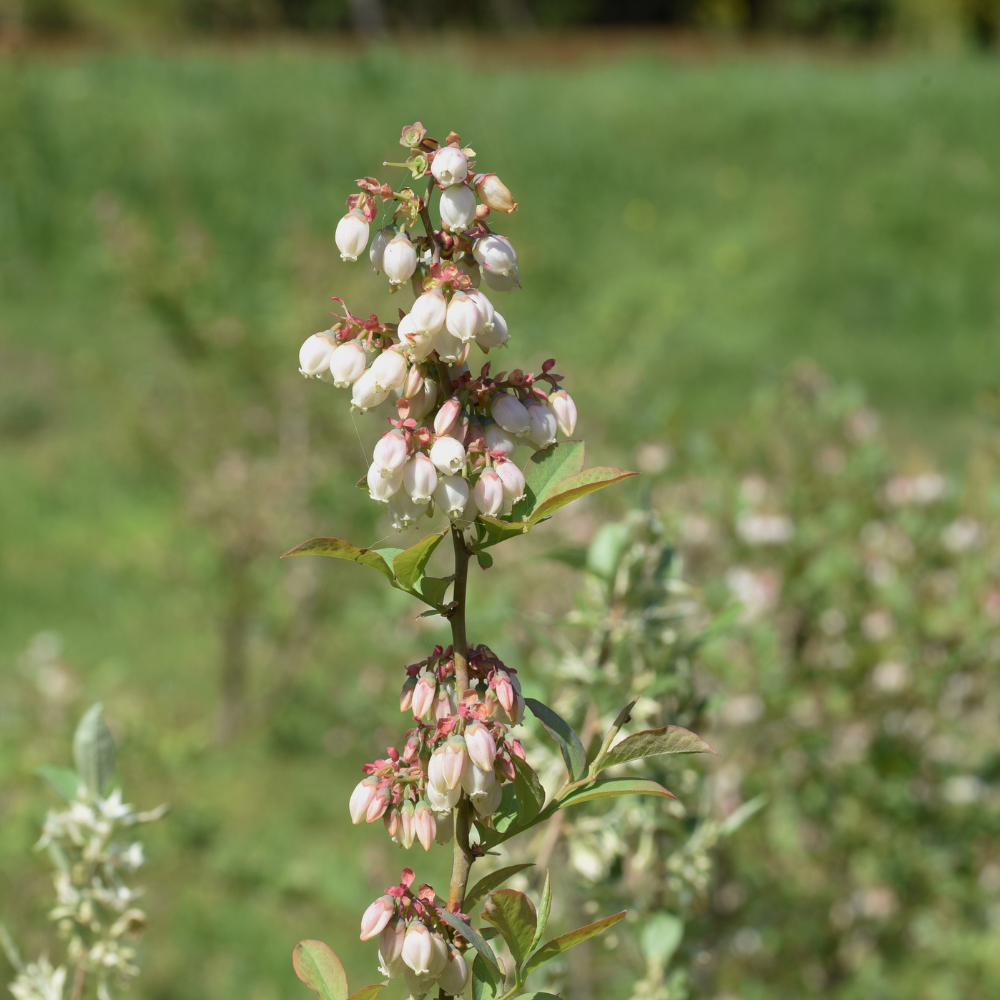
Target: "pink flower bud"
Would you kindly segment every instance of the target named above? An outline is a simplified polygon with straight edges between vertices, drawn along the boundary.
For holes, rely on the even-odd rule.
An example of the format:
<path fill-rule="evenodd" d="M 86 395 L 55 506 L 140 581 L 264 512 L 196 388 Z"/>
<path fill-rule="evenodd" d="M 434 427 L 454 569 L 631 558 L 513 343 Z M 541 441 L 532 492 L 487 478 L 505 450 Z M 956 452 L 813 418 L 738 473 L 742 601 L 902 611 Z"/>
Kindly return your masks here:
<path fill-rule="evenodd" d="M 417 679 L 412 698 L 412 710 L 415 717 L 422 719 L 428 712 L 433 702 L 436 692 L 436 684 L 432 676 L 423 672 Z"/>
<path fill-rule="evenodd" d="M 373 450 L 373 463 L 379 470 L 382 476 L 388 478 L 401 471 L 407 459 L 407 444 L 404 435 L 398 430 L 392 430 L 385 433 L 376 444 Z"/>
<path fill-rule="evenodd" d="M 504 494 L 503 484 L 497 473 L 491 468 L 484 468 L 474 488 L 474 499 L 479 512 L 489 516 L 496 516 L 503 508 Z"/>
<path fill-rule="evenodd" d="M 367 483 L 371 499 L 380 502 L 386 502 L 400 489 L 402 482 L 402 474 L 401 470 L 389 476 L 384 476 L 376 464 L 372 462 L 367 475 Z"/>
<path fill-rule="evenodd" d="M 374 384 L 377 389 L 392 390 L 398 388 L 404 383 L 408 368 L 406 360 L 402 352 L 396 349 L 392 349 L 383 352 L 373 362 L 370 370 L 374 379 Z"/>
<path fill-rule="evenodd" d="M 440 933 L 431 933 L 432 956 L 430 962 L 430 974 L 435 977 L 440 976 L 445 970 L 448 960 L 448 947 Z"/>
<path fill-rule="evenodd" d="M 402 687 L 400 698 L 400 711 L 407 714 L 411 709 L 414 691 L 417 682 L 415 677 L 408 677 Z"/>
<path fill-rule="evenodd" d="M 415 365 L 409 369 L 401 390 L 401 396 L 406 399 L 409 400 L 416 396 L 423 388 L 424 376 L 420 369 Z"/>
<path fill-rule="evenodd" d="M 577 421 L 577 409 L 573 400 L 565 390 L 558 389 L 549 396 L 549 405 L 553 412 L 557 423 L 558 429 L 564 436 L 571 437 L 574 432 Z"/>
<path fill-rule="evenodd" d="M 498 700 L 506 712 L 510 713 L 515 701 L 515 694 L 510 676 L 504 671 L 498 671 L 493 684 Z"/>
<path fill-rule="evenodd" d="M 488 287 L 495 291 L 502 292 L 510 292 L 521 286 L 518 268 L 515 266 L 511 271 L 506 274 L 502 274 L 498 272 L 483 269 L 483 277 Z"/>
<path fill-rule="evenodd" d="M 386 246 L 383 256 L 383 269 L 389 279 L 391 286 L 397 287 L 410 278 L 415 271 L 417 262 L 416 253 L 412 243 L 404 232 L 400 232 Z"/>
<path fill-rule="evenodd" d="M 422 390 L 410 400 L 410 417 L 417 421 L 421 420 L 431 412 L 436 404 L 438 392 L 437 384 L 432 378 L 425 378 Z"/>
<path fill-rule="evenodd" d="M 529 420 L 528 438 L 539 448 L 543 448 L 556 442 L 557 426 L 555 415 L 544 402 L 529 402 L 526 408 Z"/>
<path fill-rule="evenodd" d="M 489 451 L 502 452 L 509 455 L 514 452 L 516 445 L 515 437 L 494 422 L 489 422 L 484 429 L 484 440 Z"/>
<path fill-rule="evenodd" d="M 398 836 L 400 828 L 400 817 L 399 810 L 395 807 L 390 806 L 384 815 L 383 822 L 385 829 L 391 840 L 399 844 Z"/>
<path fill-rule="evenodd" d="M 363 942 L 381 934 L 394 914 L 394 899 L 388 895 L 383 895 L 369 905 L 362 917 L 360 938 Z"/>
<path fill-rule="evenodd" d="M 381 404 L 387 397 L 390 390 L 378 387 L 371 369 L 369 368 L 353 383 L 352 396 L 352 405 L 364 412 Z"/>
<path fill-rule="evenodd" d="M 445 326 L 433 336 L 434 349 L 441 360 L 451 363 L 457 362 L 466 346 L 464 342 L 452 334 Z"/>
<path fill-rule="evenodd" d="M 455 710 L 449 695 L 445 690 L 439 689 L 433 708 L 433 713 L 435 721 L 440 721 L 452 715 Z"/>
<path fill-rule="evenodd" d="M 328 333 L 318 333 L 311 336 L 302 344 L 299 354 L 299 369 L 302 374 L 309 376 L 318 375 L 323 369 L 327 368 L 334 350 L 334 342 Z"/>
<path fill-rule="evenodd" d="M 449 518 L 453 519 L 461 516 L 470 501 L 470 493 L 468 481 L 460 476 L 445 476 L 439 480 L 434 495 L 434 500 Z"/>
<path fill-rule="evenodd" d="M 450 436 L 444 436 L 436 439 L 430 450 L 429 456 L 431 461 L 440 472 L 447 476 L 454 476 L 463 469 L 466 459 L 466 452 L 462 444 Z"/>
<path fill-rule="evenodd" d="M 430 933 L 425 925 L 415 920 L 410 922 L 406 930 L 401 951 L 401 957 L 408 968 L 418 975 L 429 975 L 433 958 L 433 949 Z"/>
<path fill-rule="evenodd" d="M 366 822 L 371 823 L 382 817 L 387 809 L 390 795 L 389 791 L 386 787 L 377 788 L 368 809 L 366 813 Z"/>
<path fill-rule="evenodd" d="M 446 435 L 453 438 L 460 443 L 464 444 L 467 438 L 469 423 L 469 418 L 466 416 L 461 416 L 454 424 Z"/>
<path fill-rule="evenodd" d="M 412 845 L 416 835 L 414 805 L 410 800 L 406 800 L 402 805 L 400 809 L 400 841 L 403 847 L 408 850 Z"/>
<path fill-rule="evenodd" d="M 429 851 L 431 846 L 435 839 L 437 826 L 435 816 L 433 811 L 425 800 L 421 800 L 416 806 L 414 816 L 416 836 L 425 851 Z"/>
<path fill-rule="evenodd" d="M 428 513 L 426 505 L 415 503 L 404 489 L 400 489 L 388 500 L 388 511 L 390 518 L 390 523 L 394 530 L 401 532 L 414 524 Z"/>
<path fill-rule="evenodd" d="M 396 231 L 391 227 L 384 227 L 377 232 L 372 242 L 370 250 L 370 259 L 376 273 L 380 273 L 383 269 L 383 260 L 385 248 L 389 242 L 395 237 Z"/>
<path fill-rule="evenodd" d="M 491 403 L 491 415 L 498 425 L 508 432 L 517 436 L 523 436 L 527 434 L 531 426 L 528 412 L 523 404 L 513 396 L 505 393 L 501 393 L 494 397 Z"/>
<path fill-rule="evenodd" d="M 428 503 L 436 488 L 438 481 L 437 471 L 431 459 L 421 453 L 417 453 L 406 464 L 403 471 L 403 486 L 414 503 L 423 505 Z"/>
<path fill-rule="evenodd" d="M 444 324 L 447 310 L 447 303 L 441 291 L 437 289 L 432 289 L 421 294 L 415 301 L 409 314 L 416 330 L 434 335 Z"/>
<path fill-rule="evenodd" d="M 518 260 L 517 255 L 509 240 L 498 234 L 489 234 L 476 241 L 473 250 L 474 257 L 484 270 L 484 277 L 492 273 L 503 276 L 509 276 L 517 266 Z"/>
<path fill-rule="evenodd" d="M 499 806 L 502 798 L 502 785 L 494 779 L 494 781 L 487 792 L 479 796 L 471 798 L 473 805 L 478 815 L 485 818 L 493 814 Z"/>
<path fill-rule="evenodd" d="M 461 794 L 460 786 L 448 791 L 446 787 L 442 790 L 431 784 L 429 775 L 429 781 L 426 792 L 429 804 L 436 814 L 448 813 L 450 817 L 450 811 L 455 807 Z M 438 835 L 436 839 L 440 842 L 442 822 L 439 817 L 438 822 Z M 431 761 L 433 765 L 433 756 Z"/>
<path fill-rule="evenodd" d="M 439 436 L 447 435 L 455 425 L 461 414 L 461 404 L 457 398 L 453 397 L 444 402 L 435 417 L 434 424 L 435 434 Z"/>
<path fill-rule="evenodd" d="M 378 944 L 380 960 L 384 967 L 392 966 L 400 959 L 405 933 L 405 923 L 401 917 L 393 916 L 379 934 Z"/>
<path fill-rule="evenodd" d="M 464 957 L 457 949 L 450 949 L 448 963 L 438 979 L 438 983 L 446 995 L 457 997 L 462 995 L 468 978 L 468 966 Z"/>
<path fill-rule="evenodd" d="M 365 818 L 369 807 L 375 795 L 378 781 L 374 776 L 366 776 L 355 788 L 350 798 L 349 808 L 353 824 L 360 824 Z"/>
<path fill-rule="evenodd" d="M 353 209 L 344 216 L 338 223 L 335 233 L 335 241 L 340 252 L 342 260 L 354 262 L 364 250 L 368 243 L 370 227 L 368 222 L 363 213 L 358 209 Z"/>
<path fill-rule="evenodd" d="M 510 214 L 516 209 L 517 203 L 513 201 L 510 191 L 494 173 L 476 175 L 474 181 L 475 188 L 481 202 L 494 211 L 503 212 Z"/>
<path fill-rule="evenodd" d="M 492 324 L 489 329 L 482 330 L 476 337 L 477 346 L 485 352 L 495 348 L 505 348 L 510 340 L 506 321 L 499 312 L 494 311 Z"/>
<path fill-rule="evenodd" d="M 443 187 L 447 188 L 453 185 L 461 184 L 465 181 L 468 174 L 468 161 L 466 155 L 457 147 L 445 146 L 438 149 L 435 153 L 431 165 L 431 172 L 436 181 Z"/>
<path fill-rule="evenodd" d="M 507 460 L 502 460 L 495 465 L 496 472 L 502 482 L 504 498 L 514 504 L 525 496 L 526 484 L 524 475 L 514 462 Z"/>
<path fill-rule="evenodd" d="M 446 317 L 446 328 L 453 336 L 464 344 L 474 340 L 483 323 L 479 308 L 475 300 L 470 295 L 460 291 L 454 294 L 448 306 Z"/>
<path fill-rule="evenodd" d="M 492 769 L 496 755 L 496 745 L 494 737 L 486 726 L 479 722 L 474 722 L 465 729 L 464 736 L 471 762 L 478 768 L 484 771 Z"/>
<path fill-rule="evenodd" d="M 447 230 L 453 231 L 466 229 L 474 224 L 476 216 L 476 198 L 474 193 L 467 185 L 455 185 L 445 189 L 440 196 L 439 210 L 443 227 Z"/>
<path fill-rule="evenodd" d="M 362 344 L 356 340 L 339 345 L 332 353 L 329 360 L 329 370 L 333 379 L 333 384 L 339 388 L 346 388 L 358 380 L 364 372 L 367 362 L 367 356 Z"/>
<path fill-rule="evenodd" d="M 454 790 L 459 786 L 465 773 L 470 765 L 464 738 L 460 736 L 452 736 L 444 745 L 434 752 L 431 759 L 432 765 L 436 757 L 440 758 L 438 779 L 435 783 L 439 789 L 442 781 L 448 790 Z"/>

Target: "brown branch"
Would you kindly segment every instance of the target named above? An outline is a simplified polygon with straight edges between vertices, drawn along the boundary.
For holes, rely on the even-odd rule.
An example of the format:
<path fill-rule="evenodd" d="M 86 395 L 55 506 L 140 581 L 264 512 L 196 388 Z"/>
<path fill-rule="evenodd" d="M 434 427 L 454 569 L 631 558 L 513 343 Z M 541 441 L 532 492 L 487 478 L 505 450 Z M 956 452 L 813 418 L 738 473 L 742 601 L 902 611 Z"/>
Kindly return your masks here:
<path fill-rule="evenodd" d="M 79 963 L 75 970 L 71 995 L 69 1000 L 81 1000 L 83 995 L 86 972 L 83 965 Z"/>

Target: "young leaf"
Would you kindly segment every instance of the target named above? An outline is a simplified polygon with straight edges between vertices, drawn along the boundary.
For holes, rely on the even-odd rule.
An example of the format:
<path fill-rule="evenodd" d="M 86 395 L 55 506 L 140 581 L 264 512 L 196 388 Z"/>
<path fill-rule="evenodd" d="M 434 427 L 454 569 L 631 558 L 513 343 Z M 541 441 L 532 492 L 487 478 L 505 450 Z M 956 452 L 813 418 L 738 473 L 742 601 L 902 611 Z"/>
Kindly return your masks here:
<path fill-rule="evenodd" d="M 373 984 L 362 988 L 349 996 L 347 1000 L 374 1000 L 385 987 L 381 984 Z"/>
<path fill-rule="evenodd" d="M 374 569 L 383 574 L 390 582 L 394 582 L 394 575 L 391 565 L 391 557 L 388 562 L 378 551 L 355 546 L 348 542 L 332 537 L 318 537 L 309 540 L 284 553 L 281 558 L 309 554 L 325 556 L 354 561 Z M 383 550 L 394 554 L 400 550 Z"/>
<path fill-rule="evenodd" d="M 604 778 L 571 790 L 559 803 L 559 809 L 602 798 L 633 794 L 642 794 L 670 798 L 677 798 L 671 792 L 653 780 L 641 778 Z"/>
<path fill-rule="evenodd" d="M 392 568 L 398 585 L 406 590 L 412 589 L 417 580 L 421 577 L 428 561 L 435 550 L 450 529 L 446 529 L 427 536 L 408 548 L 399 552 L 392 560 Z"/>
<path fill-rule="evenodd" d="M 594 759 L 592 767 L 592 773 L 596 773 L 593 769 L 603 758 L 623 725 L 629 720 L 631 711 L 639 699 L 635 698 L 620 711 L 605 736 L 598 753 Z"/>
<path fill-rule="evenodd" d="M 517 822 L 520 827 L 531 823 L 544 805 L 545 792 L 534 770 L 524 761 L 512 753 L 511 757 L 515 770 L 514 789 L 517 795 L 518 809 L 518 817 Z"/>
<path fill-rule="evenodd" d="M 530 959 L 525 966 L 522 978 L 535 968 L 594 936 L 603 932 L 624 918 L 627 911 L 622 911 L 618 913 L 554 938 L 541 947 Z"/>
<path fill-rule="evenodd" d="M 521 863 L 500 869 L 485 876 L 481 879 L 467 892 L 463 906 L 469 913 L 479 900 L 485 897 L 488 893 L 497 888 L 516 874 L 528 867 L 532 867 L 534 863 Z"/>
<path fill-rule="evenodd" d="M 72 801 L 76 799 L 81 780 L 79 775 L 72 768 L 43 764 L 36 769 L 36 773 L 58 794 L 68 801 Z"/>
<path fill-rule="evenodd" d="M 73 744 L 75 766 L 81 780 L 90 792 L 95 795 L 101 796 L 114 771 L 116 754 L 114 741 L 102 717 L 102 705 L 98 703 L 91 707 L 82 718 L 75 732 Z"/>
<path fill-rule="evenodd" d="M 503 788 L 501 802 L 497 809 L 492 816 L 492 830 L 499 834 L 504 834 L 518 822 L 519 809 L 515 786 L 507 783 Z"/>
<path fill-rule="evenodd" d="M 659 729 L 642 731 L 629 736 L 597 758 L 595 764 L 596 772 L 629 761 L 662 754 L 683 754 L 705 752 L 716 753 L 711 747 L 695 734 L 686 729 L 676 726 L 667 726 Z"/>
<path fill-rule="evenodd" d="M 533 509 L 527 520 L 528 525 L 532 526 L 574 500 L 638 474 L 634 472 L 611 467 L 594 467 L 560 482 L 556 491 L 547 496 L 545 500 Z"/>
<path fill-rule="evenodd" d="M 558 745 L 565 761 L 571 780 L 579 780 L 586 766 L 586 753 L 579 737 L 569 724 L 550 708 L 535 699 L 525 698 L 525 704 L 542 723 L 545 729 Z"/>
<path fill-rule="evenodd" d="M 684 922 L 676 915 L 667 911 L 662 911 L 647 918 L 640 939 L 641 948 L 646 958 L 660 963 L 660 968 L 665 968 L 681 943 L 684 931 Z"/>
<path fill-rule="evenodd" d="M 455 914 L 442 907 L 437 910 L 438 916 L 452 927 L 468 940 L 479 954 L 496 981 L 502 983 L 505 978 L 499 967 L 496 957 L 490 947 L 480 934 Z"/>
<path fill-rule="evenodd" d="M 536 930 L 528 953 L 533 953 L 538 946 L 544 933 L 550 913 L 552 893 L 550 873 L 547 868 L 540 903 Z"/>
<path fill-rule="evenodd" d="M 537 917 L 534 906 L 527 895 L 516 890 L 506 888 L 495 891 L 488 896 L 481 916 L 498 930 L 508 945 L 516 964 L 520 966 L 529 953 L 537 925 Z"/>
<path fill-rule="evenodd" d="M 580 441 L 567 441 L 555 444 L 535 452 L 524 466 L 523 473 L 525 477 L 525 497 L 514 506 L 513 517 L 519 520 L 525 518 L 565 480 L 581 472 L 584 464 L 584 444 Z"/>
<path fill-rule="evenodd" d="M 406 588 L 407 592 L 428 604 L 437 612 L 441 609 L 445 595 L 452 582 L 452 578 L 438 578 L 422 576 L 416 580 L 411 588 Z"/>
<path fill-rule="evenodd" d="M 498 518 L 480 514 L 476 522 L 478 527 L 481 523 L 485 537 L 483 541 L 476 546 L 477 550 L 489 547 L 511 538 L 526 533 L 530 527 L 529 523 L 522 521 L 507 522 Z"/>
<path fill-rule="evenodd" d="M 323 942 L 312 940 L 298 942 L 293 951 L 293 966 L 298 978 L 312 990 L 320 1000 L 347 1000 L 348 990 L 346 975 L 342 965 L 334 952 Z"/>
<path fill-rule="evenodd" d="M 503 980 L 498 981 L 493 970 L 488 966 L 481 956 L 477 955 L 474 960 L 472 967 L 472 992 L 473 1000 L 494 1000 L 498 993 L 503 992 Z"/>

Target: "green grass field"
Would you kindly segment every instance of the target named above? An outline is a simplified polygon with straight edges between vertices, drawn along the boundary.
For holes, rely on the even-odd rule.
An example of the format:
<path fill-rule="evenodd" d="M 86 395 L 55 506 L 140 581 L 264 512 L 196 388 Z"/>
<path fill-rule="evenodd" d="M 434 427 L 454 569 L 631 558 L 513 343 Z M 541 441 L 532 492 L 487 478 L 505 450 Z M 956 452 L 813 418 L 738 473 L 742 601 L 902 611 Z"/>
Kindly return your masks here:
<path fill-rule="evenodd" d="M 289 951 L 299 936 L 323 937 L 344 947 L 351 984 L 367 981 L 371 949 L 354 948 L 359 908 L 399 872 L 401 857 L 347 822 L 346 797 L 362 761 L 395 737 L 397 670 L 428 642 L 411 624 L 413 608 L 346 566 L 316 567 L 308 633 L 286 678 L 282 673 L 294 623 L 291 569 L 270 556 L 319 532 L 370 542 L 384 533 L 367 499 L 350 487 L 364 468 L 344 402 L 295 377 L 296 351 L 303 337 L 328 325 L 329 296 L 343 294 L 356 314 L 396 307 L 379 283 L 339 262 L 331 237 L 353 179 L 400 155 L 399 127 L 420 118 L 435 136 L 454 128 L 510 186 L 522 209 L 501 227 L 518 247 L 525 288 L 503 303 L 517 360 L 529 367 L 558 356 L 594 455 L 626 465 L 637 442 L 681 436 L 738 415 L 754 387 L 805 355 L 866 388 L 908 447 L 927 446 L 953 464 L 996 387 L 1000 350 L 1000 72 L 989 62 L 807 63 L 793 59 L 682 64 L 638 51 L 629 58 L 552 67 L 507 62 L 502 51 L 469 70 L 461 39 L 439 40 L 433 96 L 420 94 L 420 63 L 400 49 L 362 54 L 275 51 L 13 58 L 0 62 L 0 722 L 0 919 L 16 926 L 43 918 L 44 863 L 29 853 L 43 805 L 32 767 L 62 754 L 73 715 L 98 698 L 119 725 L 130 797 L 146 807 L 169 798 L 174 815 L 151 840 L 150 945 L 139 997 L 261 1000 L 302 995 L 290 972 Z M 199 484 L 216 484 L 231 452 L 309 475 L 290 501 L 261 490 L 274 509 L 258 532 L 245 582 L 252 697 L 267 705 L 234 744 L 214 746 L 220 621 L 235 600 L 223 536 L 252 520 L 253 497 L 243 494 L 216 517 L 201 513 Z M 22 656 L 34 634 L 57 630 L 76 692 L 44 701 Z M 500 636 L 518 601 L 510 573 L 500 565 L 491 603 L 472 616 L 478 637 Z M 305 426 L 298 452 L 286 442 Z"/>

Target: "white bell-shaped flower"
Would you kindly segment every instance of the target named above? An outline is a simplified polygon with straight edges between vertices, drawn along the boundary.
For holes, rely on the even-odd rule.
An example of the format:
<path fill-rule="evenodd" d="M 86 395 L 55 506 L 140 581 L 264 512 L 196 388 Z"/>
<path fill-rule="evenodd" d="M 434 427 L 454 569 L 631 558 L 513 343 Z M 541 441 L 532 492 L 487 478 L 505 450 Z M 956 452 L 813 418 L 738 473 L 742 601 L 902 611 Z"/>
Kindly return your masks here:
<path fill-rule="evenodd" d="M 431 941 L 431 935 L 426 926 L 415 919 L 407 926 L 401 951 L 401 957 L 408 968 L 418 975 L 430 975 L 433 956 L 433 949 Z"/>
<path fill-rule="evenodd" d="M 482 319 L 479 308 L 475 300 L 468 294 L 460 291 L 454 294 L 447 308 L 446 327 L 453 337 L 465 343 L 472 341 L 475 337 L 482 325 Z"/>
<path fill-rule="evenodd" d="M 492 770 L 494 765 L 497 751 L 495 739 L 489 729 L 482 722 L 474 721 L 464 731 L 464 736 L 470 759 L 475 767 L 485 771 Z"/>
<path fill-rule="evenodd" d="M 405 437 L 401 431 L 394 429 L 383 434 L 373 449 L 373 464 L 378 467 L 381 475 L 387 478 L 395 475 L 402 470 L 407 460 L 408 449 Z"/>
<path fill-rule="evenodd" d="M 470 502 L 470 491 L 468 481 L 461 476 L 449 475 L 441 478 L 435 490 L 434 497 L 435 502 L 449 518 L 460 517 Z"/>
<path fill-rule="evenodd" d="M 474 802 L 477 797 L 486 797 L 497 782 L 493 768 L 482 769 L 477 766 L 469 766 L 462 776 L 462 788 Z"/>
<path fill-rule="evenodd" d="M 457 362 L 466 346 L 465 342 L 454 336 L 447 328 L 445 326 L 435 334 L 433 339 L 434 347 L 440 359 L 449 363 Z"/>
<path fill-rule="evenodd" d="M 340 345 L 334 349 L 329 360 L 329 370 L 334 385 L 340 388 L 346 388 L 353 384 L 363 373 L 367 363 L 367 354 L 362 344 L 355 340 Z"/>
<path fill-rule="evenodd" d="M 530 424 L 527 436 L 539 449 L 555 443 L 558 428 L 555 415 L 546 403 L 532 401 L 526 407 Z"/>
<path fill-rule="evenodd" d="M 513 504 L 524 497 L 526 489 L 525 477 L 522 472 L 514 462 L 508 460 L 504 460 L 497 463 L 496 472 L 502 482 L 505 499 Z"/>
<path fill-rule="evenodd" d="M 461 471 L 465 464 L 466 458 L 466 452 L 462 443 L 450 436 L 437 437 L 430 450 L 430 460 L 443 475 L 454 476 Z"/>
<path fill-rule="evenodd" d="M 494 469 L 485 467 L 480 475 L 474 488 L 473 495 L 478 510 L 483 514 L 490 516 L 496 516 L 502 510 L 504 499 L 503 483 Z"/>
<path fill-rule="evenodd" d="M 410 405 L 409 416 L 419 422 L 432 411 L 437 401 L 437 384 L 433 379 L 425 378 L 422 389 L 409 400 Z"/>
<path fill-rule="evenodd" d="M 411 278 L 416 268 L 417 259 L 415 249 L 405 232 L 399 232 L 387 245 L 383 254 L 383 269 L 393 287 L 397 287 Z"/>
<path fill-rule="evenodd" d="M 465 989 L 469 974 L 468 965 L 463 955 L 456 949 L 450 949 L 448 963 L 438 979 L 438 984 L 447 996 L 460 997 Z"/>
<path fill-rule="evenodd" d="M 481 320 L 481 325 L 480 330 L 491 330 L 494 320 L 495 310 L 493 305 L 485 294 L 478 289 L 472 289 L 466 293 L 475 303 L 480 314 Z"/>
<path fill-rule="evenodd" d="M 419 519 L 427 514 L 427 506 L 413 501 L 404 488 L 400 489 L 388 500 L 388 510 L 390 517 L 390 523 L 394 530 L 401 532 L 416 523 Z"/>
<path fill-rule="evenodd" d="M 510 274 L 517 266 L 518 258 L 515 250 L 507 238 L 497 234 L 487 234 L 474 243 L 473 253 L 476 260 L 483 268 L 486 275 L 492 273 L 505 276 Z"/>
<path fill-rule="evenodd" d="M 379 934 L 378 942 L 380 961 L 388 966 L 397 962 L 401 956 L 402 947 L 405 936 L 405 922 L 401 917 L 393 916 Z"/>
<path fill-rule="evenodd" d="M 502 798 L 502 787 L 499 781 L 495 781 L 484 794 L 472 798 L 473 805 L 478 815 L 484 818 L 493 814 L 499 806 Z"/>
<path fill-rule="evenodd" d="M 437 332 L 445 323 L 447 310 L 447 303 L 443 294 L 437 289 L 431 289 L 417 297 L 408 315 L 415 330 L 433 334 Z"/>
<path fill-rule="evenodd" d="M 442 224 L 446 230 L 453 231 L 466 229 L 473 225 L 476 215 L 476 197 L 470 186 L 457 184 L 450 187 L 445 188 L 440 197 L 439 208 Z"/>
<path fill-rule="evenodd" d="M 505 348 L 509 341 L 509 336 L 506 321 L 499 312 L 494 311 L 492 323 L 488 329 L 484 328 L 476 335 L 476 342 L 480 349 L 486 352 L 494 348 Z"/>
<path fill-rule="evenodd" d="M 380 502 L 387 502 L 400 488 L 402 484 L 402 470 L 391 476 L 384 477 L 376 464 L 372 463 L 369 468 L 367 476 L 367 483 L 371 499 Z"/>
<path fill-rule="evenodd" d="M 336 342 L 328 332 L 321 332 L 311 336 L 302 344 L 299 354 L 299 371 L 303 374 L 309 376 L 316 376 L 329 366 L 330 359 L 336 347 Z"/>
<path fill-rule="evenodd" d="M 530 421 L 528 413 L 524 405 L 515 397 L 505 393 L 500 393 L 491 401 L 491 414 L 496 423 L 511 434 L 518 436 L 523 436 L 527 434 L 530 428 Z"/>
<path fill-rule="evenodd" d="M 436 978 L 443 974 L 448 962 L 449 949 L 440 933 L 435 932 L 431 934 L 432 955 L 430 965 L 430 974 Z"/>
<path fill-rule="evenodd" d="M 374 379 L 374 383 L 377 388 L 387 390 L 393 390 L 403 385 L 408 369 L 406 360 L 402 352 L 397 349 L 390 349 L 380 354 L 373 363 L 370 370 Z"/>
<path fill-rule="evenodd" d="M 468 161 L 466 155 L 459 149 L 453 146 L 446 146 L 438 149 L 435 153 L 431 165 L 431 172 L 436 181 L 443 187 L 447 188 L 453 185 L 461 184 L 465 181 L 468 174 Z"/>
<path fill-rule="evenodd" d="M 368 243 L 370 228 L 368 221 L 359 209 L 353 209 L 340 219 L 336 228 L 335 235 L 335 241 L 343 260 L 356 261 L 358 257 L 364 250 Z"/>
<path fill-rule="evenodd" d="M 575 403 L 566 391 L 559 389 L 549 395 L 549 405 L 555 416 L 559 431 L 566 437 L 571 437 L 574 432 L 577 421 L 577 409 Z"/>
<path fill-rule="evenodd" d="M 489 422 L 484 427 L 484 438 L 487 449 L 493 452 L 502 452 L 508 455 L 513 453 L 516 447 L 516 441 L 513 435 L 495 422 Z"/>
<path fill-rule="evenodd" d="M 502 292 L 510 292 L 521 286 L 518 268 L 515 266 L 511 271 L 506 274 L 501 274 L 497 272 L 484 269 L 483 273 L 483 277 L 488 287 L 495 291 Z"/>
<path fill-rule="evenodd" d="M 391 227 L 384 227 L 378 231 L 372 241 L 369 253 L 371 262 L 376 273 L 381 273 L 383 269 L 383 264 L 384 252 L 388 242 L 392 240 L 396 234 L 396 230 Z"/>
<path fill-rule="evenodd" d="M 448 813 L 455 807 L 461 795 L 462 790 L 460 786 L 450 790 L 444 785 L 441 789 L 428 783 L 426 795 L 431 808 L 438 814 Z M 438 834 L 442 833 L 440 820 Z"/>
<path fill-rule="evenodd" d="M 427 505 L 433 495 L 438 483 L 438 474 L 435 465 L 427 455 L 418 452 L 405 465 L 403 471 L 403 487 L 414 503 Z"/>
<path fill-rule="evenodd" d="M 369 368 L 353 383 L 352 392 L 352 405 L 364 412 L 381 404 L 389 395 L 389 390 L 377 386 L 371 368 Z"/>

